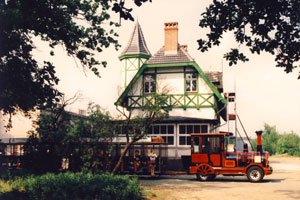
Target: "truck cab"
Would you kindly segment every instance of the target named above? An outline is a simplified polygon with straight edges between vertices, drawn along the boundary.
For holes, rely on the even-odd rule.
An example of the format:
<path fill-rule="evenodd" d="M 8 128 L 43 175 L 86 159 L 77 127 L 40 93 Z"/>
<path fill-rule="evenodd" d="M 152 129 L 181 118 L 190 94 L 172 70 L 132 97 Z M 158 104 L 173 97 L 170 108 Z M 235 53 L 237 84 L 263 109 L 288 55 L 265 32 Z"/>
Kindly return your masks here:
<path fill-rule="evenodd" d="M 269 165 L 269 161 L 268 160 L 269 156 L 269 152 L 263 152 L 259 140 L 261 143 L 261 133 L 258 137 L 258 151 L 254 152 L 248 152 L 248 148 L 244 148 L 243 152 L 237 152 L 234 147 L 232 152 L 226 152 L 226 137 L 228 137 L 228 133 L 200 133 L 198 134 L 191 134 L 191 160 L 192 166 L 190 166 L 189 171 L 192 174 L 196 174 L 198 180 L 204 181 L 212 179 L 216 177 L 216 175 L 222 174 L 225 175 L 247 175 L 249 181 L 254 182 L 258 182 L 262 180 L 264 176 L 272 173 L 272 169 Z"/>

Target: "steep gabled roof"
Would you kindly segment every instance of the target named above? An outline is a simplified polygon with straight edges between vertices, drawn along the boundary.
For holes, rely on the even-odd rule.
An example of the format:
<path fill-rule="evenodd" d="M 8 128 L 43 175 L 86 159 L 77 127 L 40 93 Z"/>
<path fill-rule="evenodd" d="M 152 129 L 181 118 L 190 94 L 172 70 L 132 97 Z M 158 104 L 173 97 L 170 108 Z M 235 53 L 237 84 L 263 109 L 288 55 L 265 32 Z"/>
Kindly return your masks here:
<path fill-rule="evenodd" d="M 205 74 L 209 79 L 219 90 L 221 93 L 223 90 L 223 83 L 222 76 L 223 76 L 222 72 L 213 71 L 215 72 L 213 72 L 211 71 L 207 72 L 204 72 Z"/>
<path fill-rule="evenodd" d="M 193 62 L 194 60 L 185 50 L 181 48 L 182 47 L 178 44 L 177 54 L 165 54 L 164 46 L 149 59 L 146 63 L 147 64 L 154 64 L 171 63 L 178 63 L 189 62 Z"/>
<path fill-rule="evenodd" d="M 147 47 L 143 34 L 140 24 L 139 25 L 138 20 L 135 25 L 134 29 L 126 47 L 121 54 L 120 57 L 127 55 L 131 55 L 136 54 L 151 56 L 151 54 Z"/>
<path fill-rule="evenodd" d="M 217 104 L 218 108 L 220 108 L 220 114 L 225 121 L 226 119 L 226 109 L 225 107 L 227 102 L 223 97 L 218 90 L 212 83 L 199 66 L 195 61 L 191 62 L 186 62 L 172 63 L 152 64 L 146 64 L 142 65 L 142 66 L 133 78 L 129 84 L 123 92 L 115 103 L 116 106 L 122 105 L 122 104 L 126 98 L 130 90 L 143 73 L 145 69 L 161 67 L 167 67 L 186 66 L 191 66 L 195 68 L 206 83 L 215 95 L 216 96 Z"/>

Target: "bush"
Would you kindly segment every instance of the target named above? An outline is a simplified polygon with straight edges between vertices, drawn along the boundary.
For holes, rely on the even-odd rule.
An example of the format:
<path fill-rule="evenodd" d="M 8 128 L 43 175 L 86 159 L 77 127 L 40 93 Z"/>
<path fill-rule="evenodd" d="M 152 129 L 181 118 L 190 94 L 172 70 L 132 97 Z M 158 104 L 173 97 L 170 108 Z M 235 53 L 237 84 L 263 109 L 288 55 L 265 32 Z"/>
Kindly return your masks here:
<path fill-rule="evenodd" d="M 13 180 L 21 178 L 24 178 L 30 176 L 37 175 L 37 173 L 32 173 L 34 172 L 24 169 L 8 169 L 5 167 L 0 167 L 0 180 Z"/>
<path fill-rule="evenodd" d="M 300 156 L 300 136 L 292 132 L 290 133 L 281 134 L 277 131 L 275 126 L 271 126 L 265 123 L 264 128 L 264 132 L 262 136 L 262 141 L 263 151 L 267 151 L 271 154 L 269 155 L 280 154 L 287 154 L 293 156 Z M 256 139 L 252 139 L 252 143 L 254 147 L 255 152 L 256 150 Z"/>
<path fill-rule="evenodd" d="M 296 156 L 300 156 L 300 137 L 294 133 L 288 133 L 290 134 L 285 134 L 281 136 L 278 142 L 277 150 L 279 154 L 283 154 L 287 153 L 289 155 Z"/>
<path fill-rule="evenodd" d="M 89 173 L 66 173 L 64 174 L 47 174 L 37 177 L 24 178 L 22 181 L 18 180 L 14 181 L 0 182 L 0 199 L 26 199 L 35 200 L 53 199 L 60 200 L 71 199 L 78 200 L 83 199 L 87 200 L 92 199 L 103 199 L 107 200 L 128 199 L 132 200 L 137 199 L 142 199 L 141 194 L 141 189 L 138 183 L 137 179 L 131 179 L 127 176 L 115 176 L 108 174 L 99 174 L 93 175 Z"/>
<path fill-rule="evenodd" d="M 277 144 L 280 137 L 280 135 L 277 131 L 275 126 L 270 126 L 266 124 L 265 124 L 264 128 L 264 132 L 262 136 L 262 145 L 264 150 L 267 151 L 272 155 L 276 154 L 277 150 Z"/>

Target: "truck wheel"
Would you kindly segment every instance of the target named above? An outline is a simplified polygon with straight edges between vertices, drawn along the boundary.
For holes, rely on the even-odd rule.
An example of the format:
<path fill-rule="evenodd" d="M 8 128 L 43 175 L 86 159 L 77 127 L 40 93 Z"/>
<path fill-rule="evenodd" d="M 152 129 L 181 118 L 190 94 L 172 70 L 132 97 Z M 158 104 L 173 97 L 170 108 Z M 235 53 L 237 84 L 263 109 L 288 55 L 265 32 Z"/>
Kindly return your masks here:
<path fill-rule="evenodd" d="M 214 170 L 210 165 L 206 164 L 202 164 L 198 166 L 197 174 L 196 175 L 198 180 L 202 181 L 206 181 L 211 180 L 215 177 L 214 172 Z"/>
<path fill-rule="evenodd" d="M 202 181 L 208 181 L 212 180 L 217 176 L 214 174 L 206 175 L 196 174 L 197 180 Z"/>
<path fill-rule="evenodd" d="M 249 181 L 254 182 L 259 182 L 263 179 L 264 175 L 264 174 L 263 170 L 259 167 L 255 166 L 251 167 L 250 166 L 250 169 L 248 169 L 247 173 L 247 177 Z"/>

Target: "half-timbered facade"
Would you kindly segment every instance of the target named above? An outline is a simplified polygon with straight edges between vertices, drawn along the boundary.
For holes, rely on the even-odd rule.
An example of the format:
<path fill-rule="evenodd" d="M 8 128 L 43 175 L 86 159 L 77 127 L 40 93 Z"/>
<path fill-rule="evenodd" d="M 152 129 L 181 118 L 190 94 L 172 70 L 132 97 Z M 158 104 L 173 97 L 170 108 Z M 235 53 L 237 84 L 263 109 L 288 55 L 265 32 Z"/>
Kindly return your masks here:
<path fill-rule="evenodd" d="M 162 136 L 169 145 L 169 158 L 179 158 L 183 155 L 190 155 L 190 133 L 205 133 L 216 132 L 220 123 L 221 118 L 226 119 L 226 101 L 221 94 L 223 91 L 222 76 L 222 72 L 204 72 L 200 66 L 189 54 L 187 50 L 187 45 L 180 45 L 178 42 L 178 22 L 165 23 L 165 43 L 153 56 L 148 49 L 139 23 L 137 21 L 133 32 L 126 47 L 119 58 L 122 64 L 121 94 L 114 105 L 125 107 L 129 110 L 137 111 L 149 102 L 153 102 L 153 94 L 162 94 L 167 98 L 166 106 L 171 106 L 172 110 L 168 113 L 170 117 L 154 125 L 147 135 L 151 136 Z M 206 63 L 201 63 L 202 67 Z"/>

